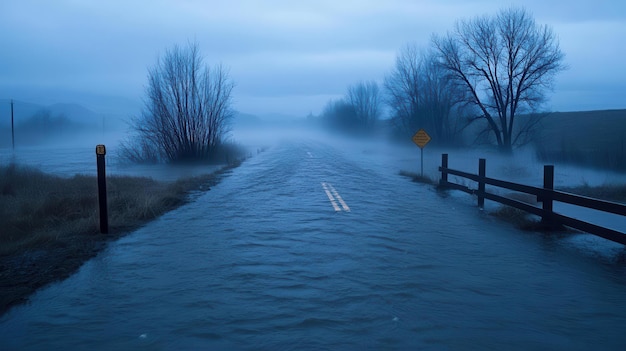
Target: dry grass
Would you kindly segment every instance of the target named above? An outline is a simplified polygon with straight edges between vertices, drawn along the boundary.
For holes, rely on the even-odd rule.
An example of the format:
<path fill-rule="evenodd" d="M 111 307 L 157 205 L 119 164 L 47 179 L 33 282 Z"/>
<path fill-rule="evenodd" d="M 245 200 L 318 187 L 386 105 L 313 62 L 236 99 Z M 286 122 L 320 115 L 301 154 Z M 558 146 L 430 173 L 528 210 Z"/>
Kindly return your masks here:
<path fill-rule="evenodd" d="M 81 235 L 98 235 L 99 223 L 97 189 L 97 181 L 95 176 L 77 175 L 71 178 L 64 178 L 46 174 L 38 170 L 12 164 L 0 168 L 0 223 L 2 223 L 0 256 L 42 245 L 57 245 Z M 108 210 L 110 231 L 114 234 L 136 227 L 167 212 L 187 202 L 189 192 L 195 190 L 207 190 L 209 186 L 215 183 L 215 175 L 207 175 L 171 182 L 160 182 L 144 177 L 112 176 L 107 177 Z"/>
<path fill-rule="evenodd" d="M 527 228 L 537 221 L 532 219 L 530 214 L 524 211 L 510 206 L 502 205 L 498 209 L 491 213 L 494 216 L 501 219 L 511 223 L 518 227 L 523 228 Z"/>
<path fill-rule="evenodd" d="M 2 223 L 0 255 L 9 254 L 19 249 L 56 242 L 62 233 L 73 229 L 90 217 L 94 216 L 96 201 L 94 187 L 82 178 L 64 179 L 47 175 L 37 170 L 13 165 L 0 168 L 0 222 Z M 62 229 L 60 223 L 72 224 L 66 228 Z M 65 184 L 71 184 L 70 188 Z"/>
<path fill-rule="evenodd" d="M 438 182 L 431 178 L 427 176 L 423 176 L 412 172 L 404 171 L 403 170 L 399 172 L 399 175 L 410 178 L 413 182 L 422 183 L 432 185 L 436 185 L 439 183 Z"/>
<path fill-rule="evenodd" d="M 69 178 L 63 178 L 46 174 L 34 169 L 13 165 L 0 167 L 0 222 L 2 223 L 0 255 L 5 255 L 35 247 L 66 245 L 68 240 L 75 240 L 77 235 L 98 235 L 99 221 L 96 177 L 80 175 Z M 140 225 L 186 202 L 188 192 L 213 181 L 213 176 L 198 177 L 173 183 L 158 182 L 149 178 L 112 176 L 107 178 L 107 188 L 110 231 L 114 234 Z"/>
<path fill-rule="evenodd" d="M 64 178 L 46 174 L 38 170 L 13 164 L 0 167 L 0 260 L 0 315 L 11 306 L 23 302 L 33 291 L 53 281 L 67 277 L 80 267 L 84 261 L 94 256 L 106 243 L 189 201 L 189 195 L 196 191 L 204 191 L 217 182 L 222 171 L 238 166 L 237 162 L 214 174 L 185 179 L 174 182 L 159 182 L 149 178 L 116 176 L 107 177 L 108 210 L 109 216 L 109 234 L 100 234 L 96 176 L 77 175 L 71 178 Z"/>

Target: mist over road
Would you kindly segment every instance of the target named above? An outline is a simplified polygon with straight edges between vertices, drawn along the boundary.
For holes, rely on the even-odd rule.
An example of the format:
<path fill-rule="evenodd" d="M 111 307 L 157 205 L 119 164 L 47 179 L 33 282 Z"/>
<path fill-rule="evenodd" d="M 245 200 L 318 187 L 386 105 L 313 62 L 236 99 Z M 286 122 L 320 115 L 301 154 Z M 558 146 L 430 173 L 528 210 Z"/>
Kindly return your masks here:
<path fill-rule="evenodd" d="M 575 253 L 538 234 L 522 232 L 481 212 L 457 198 L 447 198 L 428 186 L 413 183 L 398 175 L 397 163 L 369 149 L 304 138 L 282 142 L 247 161 L 205 194 L 112 244 L 71 278 L 36 293 L 30 304 L 15 308 L 0 319 L 0 344 L 2 349 L 207 349 L 218 350 L 261 349 L 335 350 L 378 349 L 620 349 L 626 341 L 622 328 L 626 323 L 626 278 L 623 264 L 611 264 Z"/>

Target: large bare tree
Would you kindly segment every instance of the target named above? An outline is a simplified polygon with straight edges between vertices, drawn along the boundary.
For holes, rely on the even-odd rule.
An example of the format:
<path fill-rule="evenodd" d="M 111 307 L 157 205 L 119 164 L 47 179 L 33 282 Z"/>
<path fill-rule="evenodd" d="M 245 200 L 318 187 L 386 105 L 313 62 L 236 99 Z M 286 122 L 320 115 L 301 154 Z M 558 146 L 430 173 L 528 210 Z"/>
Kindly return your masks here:
<path fill-rule="evenodd" d="M 132 126 L 137 133 L 138 138 L 133 145 L 126 145 L 127 156 L 132 159 L 143 160 L 163 160 L 169 162 L 191 160 L 210 160 L 217 147 L 222 143 L 229 128 L 229 121 L 233 115 L 231 94 L 234 86 L 226 68 L 220 64 L 213 67 L 204 64 L 197 43 L 190 43 L 185 47 L 175 46 L 158 59 L 157 64 L 149 70 L 148 77 L 147 96 L 144 109 L 140 117 L 135 120 Z"/>
<path fill-rule="evenodd" d="M 445 144 L 453 143 L 462 128 L 461 118 L 462 112 L 459 108 L 458 103 L 460 101 L 458 87 L 452 83 L 441 66 L 437 64 L 433 53 L 422 50 L 414 44 L 408 44 L 399 51 L 394 68 L 385 78 L 385 87 L 387 94 L 387 103 L 393 112 L 396 123 L 407 135 L 411 135 L 419 129 L 425 129 L 438 143 Z"/>
<path fill-rule="evenodd" d="M 439 62 L 447 71 L 456 84 L 464 90 L 465 101 L 481 113 L 475 118 L 487 120 L 487 131 L 493 134 L 500 149 L 509 152 L 527 136 L 536 122 L 531 116 L 545 100 L 546 89 L 551 88 L 555 74 L 564 69 L 563 61 L 564 56 L 559 47 L 558 39 L 550 27 L 537 24 L 529 12 L 520 8 L 510 8 L 500 11 L 496 16 L 484 16 L 458 22 L 453 30 L 446 35 L 433 37 L 434 46 L 439 54 Z M 525 113 L 526 120 L 518 125 L 517 120 Z"/>

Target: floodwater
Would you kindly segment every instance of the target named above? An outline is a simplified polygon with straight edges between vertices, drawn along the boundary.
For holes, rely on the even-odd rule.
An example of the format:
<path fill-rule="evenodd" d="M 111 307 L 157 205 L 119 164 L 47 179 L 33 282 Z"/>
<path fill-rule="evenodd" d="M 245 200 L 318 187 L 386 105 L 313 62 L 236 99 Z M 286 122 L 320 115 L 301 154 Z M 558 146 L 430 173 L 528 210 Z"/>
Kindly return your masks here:
<path fill-rule="evenodd" d="M 28 304 L 16 307 L 0 318 L 0 349 L 7 350 L 70 349 L 109 350 L 113 349 L 182 350 L 401 350 L 514 349 L 621 350 L 626 342 L 626 268 L 622 247 L 597 242 L 588 235 L 547 235 L 521 231 L 477 209 L 471 196 L 455 193 L 438 193 L 430 186 L 412 183 L 397 173 L 408 161 L 380 150 L 335 145 L 312 139 L 284 141 L 246 161 L 223 179 L 221 183 L 188 204 L 113 243 L 70 278 L 37 292 Z M 585 246 L 587 241 L 594 242 L 592 250 Z"/>

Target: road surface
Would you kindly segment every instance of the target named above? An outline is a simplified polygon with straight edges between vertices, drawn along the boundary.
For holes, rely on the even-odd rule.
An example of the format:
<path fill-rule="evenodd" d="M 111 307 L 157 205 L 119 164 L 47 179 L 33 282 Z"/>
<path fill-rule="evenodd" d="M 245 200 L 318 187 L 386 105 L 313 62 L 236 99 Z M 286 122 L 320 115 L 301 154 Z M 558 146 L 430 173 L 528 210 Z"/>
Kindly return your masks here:
<path fill-rule="evenodd" d="M 626 342 L 626 269 L 623 261 L 587 255 L 560 243 L 559 238 L 524 232 L 477 210 L 472 199 L 437 193 L 432 187 L 414 183 L 398 175 L 398 163 L 385 155 L 364 147 L 339 146 L 312 139 L 284 141 L 245 162 L 210 191 L 199 195 L 193 202 L 170 213 L 114 243 L 68 279 L 38 292 L 29 304 L 13 309 L 0 318 L 0 349 L 179 350 L 348 350 L 565 349 L 570 350 L 621 349 Z"/>

